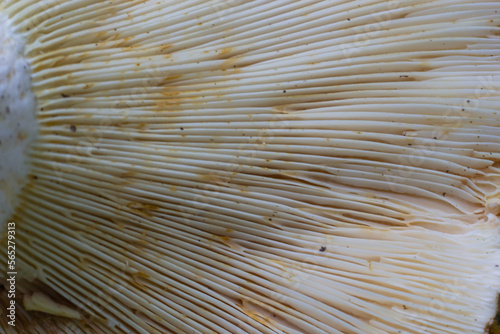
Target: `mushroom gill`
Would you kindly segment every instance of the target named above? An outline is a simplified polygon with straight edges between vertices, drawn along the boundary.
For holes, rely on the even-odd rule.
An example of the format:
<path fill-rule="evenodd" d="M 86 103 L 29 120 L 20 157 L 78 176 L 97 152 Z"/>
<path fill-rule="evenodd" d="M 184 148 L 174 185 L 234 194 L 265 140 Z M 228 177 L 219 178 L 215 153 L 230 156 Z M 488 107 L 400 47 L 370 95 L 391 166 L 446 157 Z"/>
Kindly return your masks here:
<path fill-rule="evenodd" d="M 500 285 L 499 203 L 500 193 L 500 2 L 445 0 L 430 1 L 224 0 L 113 0 L 0 0 L 0 91 L 15 97 L 0 103 L 0 137 L 18 136 L 22 146 L 1 145 L 0 191 L 2 222 L 0 276 L 8 290 L 8 222 L 15 223 L 16 328 L 8 324 L 9 297 L 1 292 L 1 328 L 8 333 L 232 333 L 334 334 L 339 333 L 485 333 L 495 316 Z M 9 85 L 15 72 L 23 89 Z M 36 97 L 36 105 L 29 102 L 31 91 Z M 35 111 L 37 126 L 28 120 Z"/>

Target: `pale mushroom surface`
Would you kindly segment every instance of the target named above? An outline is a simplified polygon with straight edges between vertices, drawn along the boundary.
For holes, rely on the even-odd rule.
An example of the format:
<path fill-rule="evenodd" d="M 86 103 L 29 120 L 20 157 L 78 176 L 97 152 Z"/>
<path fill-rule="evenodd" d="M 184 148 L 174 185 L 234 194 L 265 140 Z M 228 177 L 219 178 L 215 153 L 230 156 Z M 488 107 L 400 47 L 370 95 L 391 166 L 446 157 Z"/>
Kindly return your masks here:
<path fill-rule="evenodd" d="M 9 219 L 18 203 L 17 198 L 29 175 L 28 149 L 37 134 L 37 125 L 35 111 L 35 96 L 31 90 L 30 70 L 28 61 L 24 57 L 24 44 L 23 39 L 15 30 L 8 18 L 0 12 L 0 162 L 0 232 L 5 229 L 5 222 Z"/>
<path fill-rule="evenodd" d="M 384 334 L 486 334 L 497 312 L 500 277 L 500 1 L 418 1 L 256 0 L 252 1 L 94 0 L 0 0 L 0 80 L 8 76 L 22 88 L 0 81 L 0 90 L 19 98 L 0 103 L 0 140 L 20 129 L 27 134 L 0 146 L 0 181 L 11 188 L 0 188 L 1 247 L 0 276 L 7 287 L 7 222 L 16 223 L 16 329 L 2 313 L 0 329 L 7 333 L 25 333 L 258 334 Z M 10 301 L 2 291 L 0 301 L 3 313 Z M 16 113 L 5 114 L 6 106 L 15 106 Z"/>

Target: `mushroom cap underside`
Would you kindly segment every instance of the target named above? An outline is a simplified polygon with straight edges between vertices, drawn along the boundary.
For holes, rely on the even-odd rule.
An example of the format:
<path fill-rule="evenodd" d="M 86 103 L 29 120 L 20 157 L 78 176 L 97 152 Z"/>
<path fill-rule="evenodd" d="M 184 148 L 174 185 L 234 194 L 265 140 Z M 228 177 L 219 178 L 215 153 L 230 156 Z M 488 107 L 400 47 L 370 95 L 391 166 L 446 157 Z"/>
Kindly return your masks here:
<path fill-rule="evenodd" d="M 31 87 L 36 99 L 37 132 L 21 165 L 29 170 L 12 214 L 3 220 L 2 252 L 7 252 L 7 221 L 16 225 L 16 329 L 28 333 L 449 333 L 485 333 L 495 315 L 499 288 L 500 89 L 499 3 L 495 1 L 188 1 L 0 0 L 0 18 L 23 40 Z M 13 331 L 4 315 L 0 321 L 3 331 Z M 2 311 L 9 305 L 8 295 L 1 293 Z M 1 268 L 9 266 L 7 254 L 0 257 Z M 2 269 L 0 277 L 9 278 Z"/>

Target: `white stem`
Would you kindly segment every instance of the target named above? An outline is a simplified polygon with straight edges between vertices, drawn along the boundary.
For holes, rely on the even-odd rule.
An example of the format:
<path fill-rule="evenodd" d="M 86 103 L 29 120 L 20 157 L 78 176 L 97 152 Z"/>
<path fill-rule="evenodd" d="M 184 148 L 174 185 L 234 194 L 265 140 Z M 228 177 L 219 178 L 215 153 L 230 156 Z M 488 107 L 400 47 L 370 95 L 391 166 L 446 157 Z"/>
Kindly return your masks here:
<path fill-rule="evenodd" d="M 15 32 L 8 18 L 0 13 L 0 231 L 2 231 L 7 221 L 13 213 L 19 193 L 26 181 L 29 170 L 27 166 L 27 152 L 30 144 L 38 133 L 35 112 L 35 96 L 31 90 L 30 68 L 28 62 L 24 57 L 24 42 L 22 37 Z"/>

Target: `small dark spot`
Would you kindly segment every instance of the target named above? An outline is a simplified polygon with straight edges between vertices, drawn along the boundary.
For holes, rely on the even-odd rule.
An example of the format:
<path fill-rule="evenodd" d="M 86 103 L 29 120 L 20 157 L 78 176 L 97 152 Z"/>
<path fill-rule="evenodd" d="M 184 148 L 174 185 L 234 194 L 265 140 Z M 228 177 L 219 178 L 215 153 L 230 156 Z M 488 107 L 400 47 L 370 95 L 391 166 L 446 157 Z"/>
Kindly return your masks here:
<path fill-rule="evenodd" d="M 446 173 L 449 173 L 449 170 L 446 170 Z"/>
<path fill-rule="evenodd" d="M 36 181 L 38 178 L 38 176 L 34 175 L 33 177 Z"/>
<path fill-rule="evenodd" d="M 403 78 L 407 78 L 410 76 L 406 75 L 401 75 L 398 77 Z"/>
<path fill-rule="evenodd" d="M 403 305 L 403 307 L 405 310 L 409 308 L 405 305 Z"/>
<path fill-rule="evenodd" d="M 182 127 L 180 127 L 180 130 L 184 130 L 184 128 Z"/>
<path fill-rule="evenodd" d="M 434 140 L 437 140 L 437 137 L 433 137 Z"/>
<path fill-rule="evenodd" d="M 63 93 L 60 95 L 64 98 L 68 98 L 70 96 Z"/>
<path fill-rule="evenodd" d="M 321 246 L 319 250 L 320 252 L 324 252 L 326 249 L 326 247 L 325 246 Z"/>
<path fill-rule="evenodd" d="M 75 125 L 70 125 L 70 128 L 71 132 L 76 132 L 77 129 Z"/>
<path fill-rule="evenodd" d="M 352 19 L 348 18 L 347 17 L 347 21 L 350 21 Z"/>
<path fill-rule="evenodd" d="M 6 108 L 6 113 L 9 114 L 10 114 L 10 108 L 8 105 Z"/>
<path fill-rule="evenodd" d="M 283 93 L 286 93 L 286 90 L 283 90 Z"/>
<path fill-rule="evenodd" d="M 446 197 L 446 192 L 445 193 L 444 191 L 443 196 Z"/>

